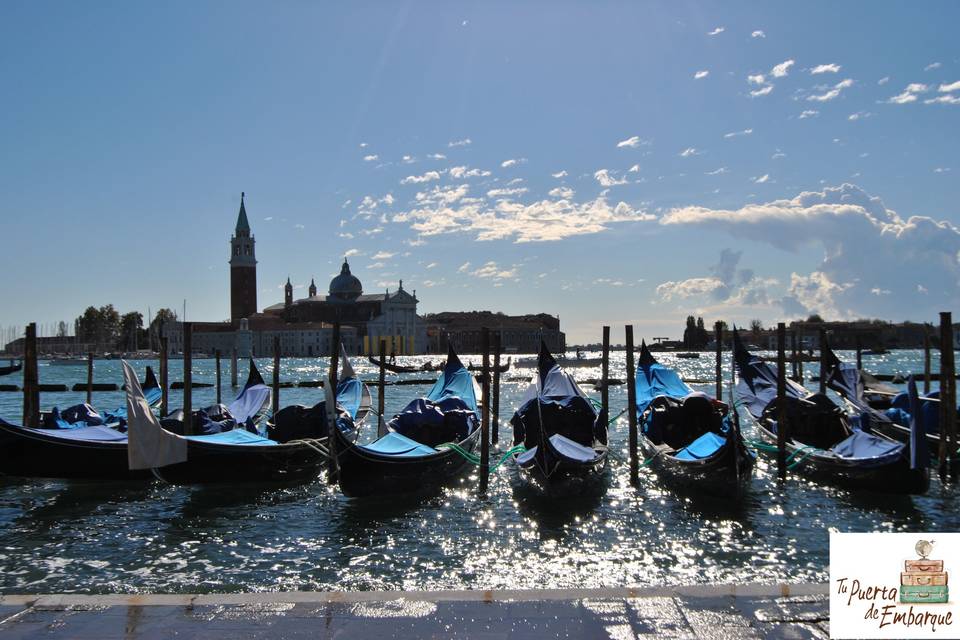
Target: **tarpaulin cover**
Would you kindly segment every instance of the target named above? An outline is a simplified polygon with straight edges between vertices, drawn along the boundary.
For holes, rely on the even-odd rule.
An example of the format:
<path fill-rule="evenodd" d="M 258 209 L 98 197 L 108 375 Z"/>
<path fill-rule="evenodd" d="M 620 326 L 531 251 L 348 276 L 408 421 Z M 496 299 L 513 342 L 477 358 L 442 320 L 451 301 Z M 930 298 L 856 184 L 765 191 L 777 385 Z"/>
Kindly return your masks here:
<path fill-rule="evenodd" d="M 363 395 L 364 385 L 360 380 L 355 377 L 351 377 L 338 382 L 337 389 L 337 403 L 342 406 L 351 417 L 356 417 L 363 401 Z"/>
<path fill-rule="evenodd" d="M 939 398 L 939 390 L 928 394 L 923 398 L 919 398 L 922 424 L 926 433 L 939 434 L 939 403 L 925 400 L 924 398 Z M 907 392 L 902 392 L 893 398 L 890 409 L 885 410 L 884 414 L 897 424 L 907 426 L 911 424 L 911 410 L 909 396 Z"/>
<path fill-rule="evenodd" d="M 677 398 L 683 398 L 692 392 L 691 388 L 682 380 L 677 372 L 656 362 L 649 364 L 641 364 L 638 368 L 636 374 L 636 401 L 638 414 L 642 414 L 653 400 L 659 396 L 667 396 Z"/>
<path fill-rule="evenodd" d="M 764 410 L 777 396 L 777 382 L 778 378 L 776 368 L 749 353 L 743 346 L 734 330 L 734 357 L 740 377 L 736 387 L 736 395 L 745 405 L 750 414 L 755 418 L 759 419 L 762 415 Z M 786 382 L 786 396 L 799 399 L 804 398 L 810 394 L 805 388 L 788 378 Z"/>
<path fill-rule="evenodd" d="M 249 363 L 250 368 L 247 382 L 237 397 L 228 407 L 230 414 L 238 424 L 244 424 L 251 418 L 256 422 L 259 416 L 268 409 L 271 403 L 271 390 L 265 383 L 252 358 Z"/>
<path fill-rule="evenodd" d="M 381 454 L 399 457 L 414 457 L 426 455 L 436 454 L 437 450 L 422 444 L 399 433 L 391 432 L 365 447 L 367 449 Z"/>
<path fill-rule="evenodd" d="M 146 402 L 139 382 L 132 368 L 126 361 L 122 361 L 126 387 L 128 424 L 128 465 L 131 470 L 148 469 L 187 461 L 187 440 L 164 430 Z"/>
<path fill-rule="evenodd" d="M 720 435 L 712 432 L 707 432 L 686 447 L 674 454 L 675 458 L 686 460 L 695 460 L 707 458 L 713 455 L 718 451 L 726 444 L 727 440 Z"/>
<path fill-rule="evenodd" d="M 27 432 L 35 433 L 44 436 L 70 441 L 103 442 L 111 442 L 124 443 L 128 440 L 126 435 L 106 426 L 90 426 L 67 429 L 37 429 L 22 427 L 18 427 L 0 419 L 5 426 L 17 428 Z"/>
<path fill-rule="evenodd" d="M 470 373 L 462 364 L 452 347 L 449 351 L 446 364 L 437 381 L 425 397 L 435 402 L 450 396 L 460 398 L 470 410 L 477 411 L 478 405 L 476 382 Z"/>
<path fill-rule="evenodd" d="M 201 442 L 236 445 L 253 445 L 262 446 L 277 445 L 278 443 L 274 441 L 241 429 L 235 429 L 228 431 L 207 435 L 202 435 L 186 436 L 186 439 Z"/>
<path fill-rule="evenodd" d="M 905 445 L 891 440 L 882 438 L 862 431 L 856 431 L 850 436 L 830 449 L 834 453 L 840 457 L 849 459 L 858 458 L 883 457 L 897 455 L 904 449 Z"/>

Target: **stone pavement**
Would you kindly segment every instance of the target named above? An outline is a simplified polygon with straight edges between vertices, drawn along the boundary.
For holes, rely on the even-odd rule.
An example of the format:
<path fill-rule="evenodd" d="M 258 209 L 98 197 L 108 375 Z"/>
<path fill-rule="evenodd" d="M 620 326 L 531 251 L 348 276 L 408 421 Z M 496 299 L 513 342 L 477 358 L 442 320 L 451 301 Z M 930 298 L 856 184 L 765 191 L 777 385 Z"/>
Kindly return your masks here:
<path fill-rule="evenodd" d="M 828 638 L 828 601 L 826 584 L 733 585 L 640 589 L 604 589 L 517 591 L 353 592 L 306 592 L 191 595 L 23 596 L 0 596 L 0 640 L 19 638 L 121 639 L 216 638 L 244 639 L 277 638 L 361 639 L 470 638 L 484 640 L 535 638 L 606 638 L 613 640 L 668 638 L 735 639 L 744 638 Z"/>

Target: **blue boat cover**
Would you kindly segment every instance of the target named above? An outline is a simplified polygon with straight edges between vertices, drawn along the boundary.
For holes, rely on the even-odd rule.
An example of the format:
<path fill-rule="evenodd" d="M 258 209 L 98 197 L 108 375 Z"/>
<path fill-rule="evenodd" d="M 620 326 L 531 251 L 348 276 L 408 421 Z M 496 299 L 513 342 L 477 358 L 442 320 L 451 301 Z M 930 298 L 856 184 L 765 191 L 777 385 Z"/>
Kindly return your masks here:
<path fill-rule="evenodd" d="M 829 449 L 838 456 L 845 459 L 880 457 L 891 455 L 898 455 L 904 450 L 904 444 L 887 439 L 878 437 L 872 434 L 861 431 L 855 431 L 851 436 Z"/>
<path fill-rule="evenodd" d="M 683 460 L 697 460 L 707 458 L 713 455 L 718 451 L 726 444 L 727 440 L 722 436 L 713 432 L 707 432 L 686 447 L 677 452 L 673 457 Z"/>
<path fill-rule="evenodd" d="M 736 386 L 736 396 L 743 401 L 750 414 L 755 418 L 759 419 L 762 415 L 764 410 L 777 396 L 777 382 L 778 378 L 776 368 L 764 362 L 758 357 L 751 354 L 745 349 L 739 339 L 738 334 L 734 330 L 734 357 L 740 378 Z M 803 399 L 810 395 L 805 388 L 787 377 L 786 382 L 786 396 L 798 399 Z"/>
<path fill-rule="evenodd" d="M 354 377 L 350 377 L 338 382 L 336 398 L 338 404 L 342 406 L 349 414 L 352 417 L 356 417 L 363 400 L 363 383 L 358 379 Z"/>
<path fill-rule="evenodd" d="M 567 438 L 560 434 L 554 434 L 549 437 L 549 442 L 556 452 L 565 458 L 581 462 L 588 462 L 597 458 L 597 453 L 593 448 L 584 446 Z"/>
<path fill-rule="evenodd" d="M 374 442 L 364 446 L 365 449 L 385 455 L 400 457 L 414 457 L 437 454 L 437 450 L 431 447 L 426 446 L 399 433 L 394 432 L 390 432 Z"/>
<path fill-rule="evenodd" d="M 207 435 L 184 436 L 189 440 L 201 442 L 232 445 L 247 445 L 264 446 L 277 445 L 277 442 L 242 429 L 233 429 L 233 430 Z"/>
<path fill-rule="evenodd" d="M 20 429 L 24 431 L 39 434 L 46 437 L 50 437 L 70 441 L 97 442 L 106 442 L 127 443 L 127 435 L 109 427 L 98 425 L 67 429 L 38 429 L 19 427 L 0 420 L 4 425 Z"/>
<path fill-rule="evenodd" d="M 446 364 L 437 381 L 425 397 L 437 403 L 445 398 L 452 396 L 461 399 L 468 409 L 475 412 L 478 410 L 478 401 L 476 395 L 475 381 L 469 371 L 464 367 L 459 359 L 451 349 L 448 355 Z"/>
<path fill-rule="evenodd" d="M 642 414 L 653 400 L 659 396 L 666 396 L 681 399 L 692 393 L 692 389 L 682 380 L 677 372 L 658 363 L 647 365 L 642 365 L 638 367 L 636 378 L 636 399 L 637 413 Z"/>

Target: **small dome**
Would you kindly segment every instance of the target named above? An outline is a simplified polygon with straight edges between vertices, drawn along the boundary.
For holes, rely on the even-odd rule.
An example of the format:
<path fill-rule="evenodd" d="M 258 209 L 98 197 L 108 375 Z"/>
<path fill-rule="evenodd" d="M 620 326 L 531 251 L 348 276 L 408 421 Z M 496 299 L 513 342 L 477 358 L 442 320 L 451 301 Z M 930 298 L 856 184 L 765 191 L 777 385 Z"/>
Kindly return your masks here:
<path fill-rule="evenodd" d="M 362 285 L 358 278 L 352 275 L 347 261 L 345 258 L 340 274 L 331 280 L 329 291 L 329 295 L 334 298 L 344 300 L 354 300 L 362 294 Z"/>

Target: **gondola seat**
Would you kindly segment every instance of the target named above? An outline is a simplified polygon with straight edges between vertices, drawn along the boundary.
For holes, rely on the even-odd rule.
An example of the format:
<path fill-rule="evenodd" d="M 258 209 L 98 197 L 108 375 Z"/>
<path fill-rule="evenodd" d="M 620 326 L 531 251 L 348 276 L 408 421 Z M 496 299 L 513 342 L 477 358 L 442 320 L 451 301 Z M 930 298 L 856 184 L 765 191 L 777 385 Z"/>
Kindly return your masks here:
<path fill-rule="evenodd" d="M 673 457 L 684 460 L 698 460 L 708 458 L 714 454 L 727 443 L 727 439 L 713 432 L 706 432 L 688 445 L 677 452 Z"/>
<path fill-rule="evenodd" d="M 387 424 L 390 430 L 402 435 L 411 440 L 429 447 L 435 447 L 440 444 L 450 442 L 458 442 L 466 438 L 476 427 L 476 416 L 463 400 L 455 396 L 446 396 L 435 402 L 426 398 L 418 398 L 410 403 Z"/>

